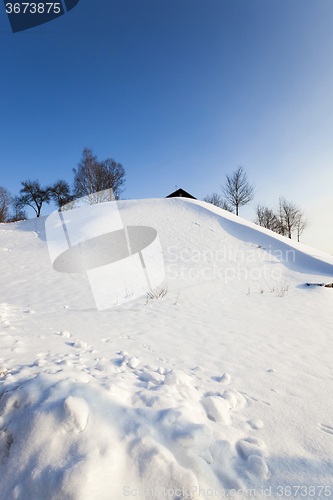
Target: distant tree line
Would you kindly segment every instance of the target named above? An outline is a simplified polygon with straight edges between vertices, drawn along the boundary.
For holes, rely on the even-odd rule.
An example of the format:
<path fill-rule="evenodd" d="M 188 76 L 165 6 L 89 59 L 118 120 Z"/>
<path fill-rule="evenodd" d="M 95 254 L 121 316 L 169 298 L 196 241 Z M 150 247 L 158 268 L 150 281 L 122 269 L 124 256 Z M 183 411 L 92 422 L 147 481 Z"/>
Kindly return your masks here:
<path fill-rule="evenodd" d="M 299 242 L 302 232 L 309 226 L 309 221 L 304 212 L 300 207 L 292 202 L 287 201 L 283 196 L 279 200 L 279 205 L 277 210 L 261 205 L 256 205 L 256 218 L 254 222 L 259 225 L 289 238 L 295 233 Z M 226 179 L 225 183 L 221 188 L 222 194 L 214 193 L 206 196 L 203 200 L 225 210 L 239 215 L 239 208 L 251 202 L 254 198 L 255 193 L 254 188 L 249 182 L 243 167 L 239 166 L 236 171 L 230 175 L 226 175 Z"/>
<path fill-rule="evenodd" d="M 122 188 L 125 182 L 125 170 L 122 164 L 118 163 L 112 158 L 101 161 L 93 154 L 92 150 L 88 148 L 84 148 L 80 162 L 78 164 L 77 169 L 73 168 L 74 179 L 72 186 L 65 180 L 58 180 L 53 185 L 45 186 L 41 186 L 38 180 L 28 180 L 21 182 L 22 186 L 19 196 L 12 196 L 10 192 L 5 188 L 0 186 L 0 222 L 12 222 L 26 219 L 27 215 L 25 211 L 26 206 L 34 210 L 36 217 L 40 217 L 42 207 L 44 203 L 48 203 L 52 200 L 59 209 L 79 198 L 90 195 L 92 202 L 105 201 L 113 201 L 110 199 L 118 198 L 123 190 Z M 98 199 L 94 195 L 99 192 L 108 190 L 109 198 Z"/>
<path fill-rule="evenodd" d="M 298 243 L 300 241 L 300 237 L 303 232 L 309 225 L 309 221 L 304 212 L 301 208 L 292 202 L 287 201 L 284 197 L 279 198 L 279 205 L 277 210 L 272 209 L 262 205 L 256 205 L 256 216 L 255 223 L 259 225 L 291 239 L 293 234 L 296 234 Z"/>
<path fill-rule="evenodd" d="M 125 171 L 123 166 L 110 157 L 100 162 L 90 148 L 84 148 L 81 159 L 76 168 L 73 168 L 74 179 L 72 187 L 66 180 L 59 180 L 50 186 L 41 186 L 38 180 L 33 181 L 29 180 L 21 182 L 22 186 L 19 196 L 13 197 L 7 189 L 0 186 L 0 222 L 9 222 L 28 218 L 24 209 L 29 206 L 35 211 L 36 217 L 39 217 L 44 203 L 49 203 L 52 199 L 59 210 L 79 198 L 86 197 L 93 203 L 104 201 L 110 201 L 121 194 L 125 179 Z M 261 205 L 256 205 L 256 216 L 255 223 L 263 227 L 290 238 L 296 233 L 298 242 L 302 233 L 309 226 L 309 220 L 299 206 L 281 197 L 279 201 L 279 205 L 277 210 Z M 255 194 L 254 187 L 249 183 L 246 172 L 242 166 L 238 166 L 237 170 L 226 176 L 225 184 L 221 188 L 221 195 L 215 192 L 205 197 L 205 201 L 230 212 L 234 212 L 238 217 L 240 207 L 245 206 L 253 200 Z M 104 192 L 102 200 L 97 193 Z"/>

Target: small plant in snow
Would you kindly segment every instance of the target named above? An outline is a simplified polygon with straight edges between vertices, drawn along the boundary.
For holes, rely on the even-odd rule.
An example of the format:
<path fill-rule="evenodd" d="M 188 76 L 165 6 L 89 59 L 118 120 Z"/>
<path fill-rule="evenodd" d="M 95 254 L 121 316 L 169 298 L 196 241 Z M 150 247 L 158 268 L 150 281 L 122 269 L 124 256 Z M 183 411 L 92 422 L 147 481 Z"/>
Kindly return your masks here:
<path fill-rule="evenodd" d="M 155 299 L 163 298 L 168 292 L 168 285 L 166 284 L 163 285 L 155 288 L 149 287 L 147 291 L 147 303 L 150 298 L 152 300 Z"/>
<path fill-rule="evenodd" d="M 133 296 L 134 294 L 133 289 L 132 291 L 131 287 L 127 287 L 125 288 L 126 298 L 129 298 Z"/>
<path fill-rule="evenodd" d="M 0 379 L 3 378 L 10 373 L 10 370 L 9 370 L 2 366 L 0 366 Z"/>
<path fill-rule="evenodd" d="M 289 283 L 288 283 L 284 281 L 279 281 L 281 282 L 276 282 L 275 285 L 271 286 L 273 285 L 268 284 L 268 286 L 271 292 L 275 295 L 279 297 L 283 297 L 287 295 L 289 290 Z"/>

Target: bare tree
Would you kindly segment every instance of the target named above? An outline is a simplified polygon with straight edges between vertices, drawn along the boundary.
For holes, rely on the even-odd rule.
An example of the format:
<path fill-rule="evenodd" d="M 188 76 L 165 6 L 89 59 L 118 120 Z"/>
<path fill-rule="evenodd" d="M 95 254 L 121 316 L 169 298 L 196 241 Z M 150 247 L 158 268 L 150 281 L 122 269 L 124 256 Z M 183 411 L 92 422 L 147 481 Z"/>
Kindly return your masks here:
<path fill-rule="evenodd" d="M 12 207 L 13 209 L 11 214 L 8 219 L 8 222 L 15 222 L 25 220 L 27 219 L 27 215 L 25 211 L 21 207 L 20 209 L 19 197 L 15 196 L 12 203 Z"/>
<path fill-rule="evenodd" d="M 298 242 L 300 241 L 300 236 L 309 225 L 309 221 L 303 211 L 294 203 L 286 201 L 282 196 L 279 200 L 279 206 L 277 212 L 265 206 L 257 205 L 256 210 L 256 216 L 255 223 L 270 230 L 287 237 L 292 238 L 292 234 L 296 231 Z"/>
<path fill-rule="evenodd" d="M 9 214 L 9 208 L 12 202 L 12 197 L 9 191 L 5 188 L 1 186 L 0 187 L 0 223 L 2 222 L 6 222 L 8 218 Z"/>
<path fill-rule="evenodd" d="M 96 156 L 92 154 L 92 149 L 84 148 L 81 160 L 78 165 L 78 169 L 73 169 L 74 176 L 74 192 L 75 198 L 87 197 L 88 203 L 96 203 L 104 201 L 113 201 L 116 195 L 120 196 L 121 188 L 125 181 L 125 170 L 121 164 L 110 158 L 103 161 L 99 162 Z"/>
<path fill-rule="evenodd" d="M 97 157 L 93 155 L 92 150 L 84 148 L 80 162 L 78 164 L 78 169 L 73 169 L 74 176 L 74 191 L 77 198 L 83 197 L 91 194 L 94 192 L 101 190 L 98 184 L 98 164 Z"/>
<path fill-rule="evenodd" d="M 254 197 L 254 188 L 248 183 L 247 176 L 242 166 L 239 166 L 237 170 L 231 175 L 226 175 L 226 183 L 222 190 L 227 201 L 231 206 L 235 208 L 236 215 L 239 216 L 239 207 L 248 204 Z"/>
<path fill-rule="evenodd" d="M 279 220 L 277 216 L 272 209 L 269 208 L 261 205 L 257 205 L 256 210 L 256 216 L 255 223 L 267 229 L 277 232 L 279 232 L 279 229 L 280 225 Z"/>
<path fill-rule="evenodd" d="M 70 186 L 66 181 L 62 180 L 58 180 L 51 188 L 51 196 L 57 207 L 60 209 L 65 205 L 73 201 L 74 196 L 71 192 L 71 190 Z"/>
<path fill-rule="evenodd" d="M 296 229 L 297 223 L 299 218 L 300 210 L 298 206 L 291 202 L 288 202 L 283 196 L 279 200 L 279 209 L 278 213 L 280 225 L 280 234 L 287 235 L 291 240 L 293 231 Z"/>
<path fill-rule="evenodd" d="M 104 189 L 112 189 L 114 195 L 118 198 L 122 191 L 124 190 L 120 188 L 125 184 L 125 170 L 121 163 L 117 163 L 113 158 L 109 158 L 101 162 L 102 170 L 104 179 L 103 180 L 104 185 Z"/>
<path fill-rule="evenodd" d="M 300 237 L 303 232 L 309 225 L 310 224 L 309 219 L 308 219 L 303 211 L 299 211 L 298 216 L 297 214 L 296 227 L 297 239 L 298 243 L 300 241 Z"/>
<path fill-rule="evenodd" d="M 16 201 L 18 209 L 22 209 L 26 206 L 30 206 L 35 212 L 37 217 L 41 216 L 40 215 L 42 206 L 44 202 L 49 203 L 51 195 L 51 187 L 46 187 L 42 188 L 40 185 L 38 180 L 34 181 L 27 180 L 21 183 L 23 187 L 20 191 L 21 195 Z"/>
<path fill-rule="evenodd" d="M 220 195 L 219 194 L 214 192 L 210 195 L 208 195 L 202 200 L 206 202 L 213 204 L 213 205 L 228 211 L 230 212 L 234 211 L 232 209 L 225 199 Z"/>

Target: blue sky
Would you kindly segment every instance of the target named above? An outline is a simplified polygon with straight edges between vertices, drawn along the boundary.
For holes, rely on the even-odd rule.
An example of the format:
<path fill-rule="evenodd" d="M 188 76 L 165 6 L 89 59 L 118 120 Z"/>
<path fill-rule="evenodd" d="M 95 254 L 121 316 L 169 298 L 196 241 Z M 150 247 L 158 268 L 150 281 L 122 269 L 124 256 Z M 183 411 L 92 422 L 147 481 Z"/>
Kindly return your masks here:
<path fill-rule="evenodd" d="M 164 197 L 179 186 L 200 199 L 214 191 L 219 191 L 226 174 L 243 165 L 256 189 L 256 196 L 251 206 L 242 209 L 239 214 L 252 221 L 256 202 L 275 207 L 281 195 L 303 207 L 312 221 L 302 241 L 333 254 L 332 205 L 333 171 L 333 0 L 143 0 L 81 0 L 70 13 L 42 26 L 13 35 L 4 8 L 0 9 L 1 127 L 0 184 L 17 195 L 22 179 L 39 179 L 42 184 L 50 184 L 61 178 L 73 182 L 72 170 L 80 159 L 83 147 L 90 147 L 100 159 L 111 157 L 124 165 L 127 175 L 124 199 Z M 42 214 L 48 214 L 53 206 L 45 206 Z"/>

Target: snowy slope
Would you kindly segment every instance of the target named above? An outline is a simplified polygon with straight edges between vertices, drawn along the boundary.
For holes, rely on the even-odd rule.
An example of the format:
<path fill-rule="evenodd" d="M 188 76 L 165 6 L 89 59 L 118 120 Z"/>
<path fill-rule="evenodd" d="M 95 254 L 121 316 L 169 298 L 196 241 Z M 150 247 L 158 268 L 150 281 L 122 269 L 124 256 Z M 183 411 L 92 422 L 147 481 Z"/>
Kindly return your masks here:
<path fill-rule="evenodd" d="M 333 496 L 332 446 L 333 442 L 332 289 L 305 284 L 333 282 L 333 257 L 282 237 L 203 202 L 181 199 L 117 201 L 124 224 L 151 226 L 157 230 L 163 248 L 168 292 L 164 298 L 150 301 L 143 297 L 98 313 L 86 275 L 57 273 L 51 267 L 45 235 L 45 218 L 0 225 L 0 499 L 121 499 L 145 494 L 147 498 L 242 498 L 254 488 L 256 497 L 287 498 L 291 486 L 291 496 L 307 498 Z"/>

